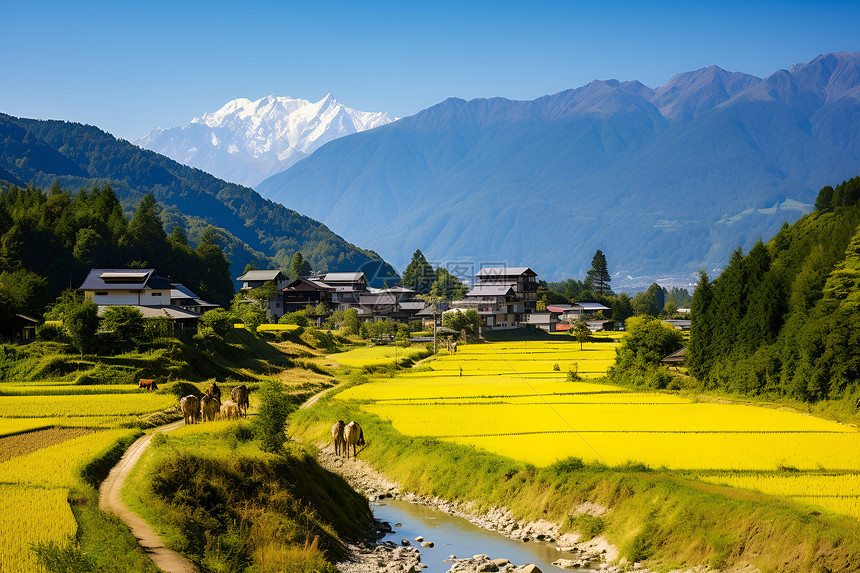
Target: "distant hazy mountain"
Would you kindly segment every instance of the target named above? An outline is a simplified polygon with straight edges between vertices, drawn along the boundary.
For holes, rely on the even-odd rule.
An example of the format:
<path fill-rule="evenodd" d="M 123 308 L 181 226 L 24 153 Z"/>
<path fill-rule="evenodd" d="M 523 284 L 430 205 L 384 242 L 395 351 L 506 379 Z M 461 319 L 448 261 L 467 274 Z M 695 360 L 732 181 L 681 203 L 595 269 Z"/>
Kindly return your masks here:
<path fill-rule="evenodd" d="M 545 280 L 584 275 L 597 248 L 605 252 L 616 285 L 638 286 L 659 279 L 667 283 L 693 282 L 698 268 L 719 269 L 736 246 L 749 247 L 760 237 L 767 241 L 785 221 L 792 222 L 809 210 L 820 187 L 860 174 L 860 53 L 842 52 L 823 56 L 762 78 L 712 67 L 677 75 L 655 90 L 636 82 L 601 81 L 531 101 L 450 99 L 392 124 L 330 142 L 301 163 L 255 186 L 262 195 L 316 217 L 350 240 L 371 247 L 402 269 L 418 247 L 434 262 L 502 263 L 531 266 Z"/>
<path fill-rule="evenodd" d="M 170 231 L 175 223 L 184 226 L 191 240 L 195 241 L 208 224 L 221 229 L 221 244 L 231 263 L 233 277 L 241 275 L 247 263 L 287 269 L 294 253 L 299 250 L 318 271 L 343 271 L 362 270 L 378 285 L 397 273 L 375 253 L 361 249 L 343 240 L 324 225 L 277 203 L 264 199 L 252 189 L 223 181 L 207 173 L 180 164 L 166 157 L 115 138 L 96 127 L 69 122 L 22 119 L 0 113 L 0 181 L 16 184 L 33 184 L 46 189 L 56 181 L 63 188 L 75 190 L 109 183 L 124 206 L 135 206 L 145 192 L 152 193 L 164 207 L 162 215 Z"/>
<path fill-rule="evenodd" d="M 137 145 L 158 152 L 184 164 L 201 169 L 229 181 L 251 186 L 274 174 L 283 171 L 331 140 L 386 124 L 395 120 L 389 113 L 356 111 L 339 103 L 329 94 L 317 102 L 270 95 L 255 101 L 242 98 L 231 101 L 214 113 L 207 113 L 184 126 L 156 130 L 133 143 Z"/>

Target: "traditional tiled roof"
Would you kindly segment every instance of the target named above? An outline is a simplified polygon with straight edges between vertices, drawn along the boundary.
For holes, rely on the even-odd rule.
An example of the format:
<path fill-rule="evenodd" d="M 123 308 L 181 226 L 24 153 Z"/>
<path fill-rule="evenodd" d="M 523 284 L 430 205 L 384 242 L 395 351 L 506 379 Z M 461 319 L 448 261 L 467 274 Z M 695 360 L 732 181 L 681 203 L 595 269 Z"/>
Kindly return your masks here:
<path fill-rule="evenodd" d="M 534 271 L 527 267 L 487 267 L 481 269 L 475 276 L 480 279 L 499 277 L 497 278 L 508 277 L 518 277 L 523 275 L 534 276 L 538 276 Z"/>
<path fill-rule="evenodd" d="M 601 311 L 606 310 L 610 310 L 609 308 L 599 303 L 593 302 L 577 302 L 572 306 L 572 310 L 581 310 L 593 312 Z"/>
<path fill-rule="evenodd" d="M 165 317 L 173 320 L 190 319 L 196 319 L 200 318 L 201 314 L 195 313 L 172 305 L 150 306 L 126 305 L 139 310 L 144 318 L 161 318 Z M 107 308 L 112 308 L 112 305 L 100 305 L 98 308 L 98 313 L 101 317 Z"/>
<path fill-rule="evenodd" d="M 312 290 L 333 292 L 337 289 L 319 280 L 302 278 L 299 278 L 288 285 L 284 290 L 300 290 L 305 291 Z"/>
<path fill-rule="evenodd" d="M 284 277 L 282 272 L 277 269 L 272 270 L 252 270 L 237 278 L 236 280 L 248 282 L 261 281 L 270 281 L 277 280 L 279 276 L 283 279 Z"/>
<path fill-rule="evenodd" d="M 511 286 L 506 284 L 477 284 L 466 295 L 466 297 L 476 297 L 499 296 L 506 296 L 513 293 L 513 290 Z"/>
<path fill-rule="evenodd" d="M 166 278 L 156 275 L 154 269 L 92 269 L 78 290 L 139 290 L 148 289 L 167 290 L 172 288 L 170 283 Z"/>
<path fill-rule="evenodd" d="M 327 273 L 323 278 L 324 283 L 336 282 L 357 282 L 364 278 L 365 278 L 364 272 L 357 271 L 355 272 L 337 272 Z"/>

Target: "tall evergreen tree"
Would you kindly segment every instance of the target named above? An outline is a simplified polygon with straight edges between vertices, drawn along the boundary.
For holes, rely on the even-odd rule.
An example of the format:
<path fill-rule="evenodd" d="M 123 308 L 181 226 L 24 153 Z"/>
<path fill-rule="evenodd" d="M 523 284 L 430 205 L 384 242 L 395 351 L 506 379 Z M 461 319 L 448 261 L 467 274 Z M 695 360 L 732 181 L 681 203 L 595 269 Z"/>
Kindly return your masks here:
<path fill-rule="evenodd" d="M 587 273 L 587 277 L 586 282 L 590 284 L 590 290 L 595 294 L 599 296 L 611 295 L 613 294 L 610 288 L 611 276 L 608 271 L 606 258 L 601 250 L 597 250 L 592 260 L 592 264 L 591 268 Z"/>
<path fill-rule="evenodd" d="M 686 362 L 694 376 L 702 376 L 705 372 L 705 368 L 711 358 L 709 354 L 712 338 L 714 334 L 711 324 L 713 294 L 711 284 L 705 270 L 701 270 L 698 283 L 694 292 L 691 305 L 691 330 L 690 339 L 686 356 Z"/>
<path fill-rule="evenodd" d="M 309 275 L 311 271 L 310 263 L 303 258 L 301 252 L 296 252 L 292 258 L 288 272 L 289 280 L 294 281 L 301 277 L 304 277 Z"/>
<path fill-rule="evenodd" d="M 157 204 L 154 196 L 150 194 L 145 194 L 129 224 L 126 239 L 126 243 L 135 255 L 136 260 L 143 262 L 146 266 L 158 269 L 164 269 L 167 263 L 169 249 L 166 234 L 157 212 Z"/>
<path fill-rule="evenodd" d="M 413 289 L 420 294 L 428 294 L 437 278 L 437 274 L 428 262 L 422 252 L 418 248 L 414 253 L 411 261 L 403 273 L 401 280 L 401 284 L 406 287 Z"/>
<path fill-rule="evenodd" d="M 217 242 L 217 234 L 213 227 L 209 226 L 203 233 L 194 253 L 200 258 L 203 266 L 203 272 L 197 287 L 200 291 L 200 295 L 209 300 L 223 306 L 228 306 L 234 292 L 234 285 L 229 269 L 229 263 Z"/>

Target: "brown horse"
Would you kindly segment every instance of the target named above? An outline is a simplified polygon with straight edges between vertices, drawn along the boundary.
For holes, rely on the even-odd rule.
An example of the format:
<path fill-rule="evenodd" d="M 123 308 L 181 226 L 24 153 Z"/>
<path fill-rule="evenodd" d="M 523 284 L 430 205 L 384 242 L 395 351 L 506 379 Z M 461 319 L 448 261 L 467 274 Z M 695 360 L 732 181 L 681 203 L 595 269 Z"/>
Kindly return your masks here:
<path fill-rule="evenodd" d="M 220 404 L 216 398 L 207 394 L 202 397 L 200 401 L 200 406 L 202 415 L 202 419 L 204 422 L 209 421 L 215 421 L 216 415 L 220 409 Z"/>
<path fill-rule="evenodd" d="M 249 404 L 248 395 L 248 389 L 244 384 L 231 389 L 231 399 L 238 405 L 240 416 L 247 417 L 247 409 Z"/>
<path fill-rule="evenodd" d="M 356 457 L 356 448 L 359 446 L 364 446 L 365 442 L 362 429 L 355 421 L 351 421 L 344 429 L 344 436 L 347 458 L 349 457 L 349 449 L 351 445 L 353 449 L 353 457 Z"/>
<path fill-rule="evenodd" d="M 184 419 L 186 425 L 196 423 L 198 414 L 200 410 L 200 401 L 195 395 L 189 395 L 180 399 L 180 407 L 182 411 Z"/>
<path fill-rule="evenodd" d="M 149 391 L 158 390 L 158 387 L 155 379 L 139 379 L 139 389 L 145 389 Z"/>
<path fill-rule="evenodd" d="M 221 399 L 221 391 L 218 387 L 214 380 L 210 387 L 206 391 L 206 395 L 213 397 L 217 400 L 220 407 Z"/>
<path fill-rule="evenodd" d="M 342 420 L 338 420 L 332 427 L 331 431 L 335 452 L 336 455 L 341 456 L 346 447 L 346 443 L 344 437 L 345 424 Z"/>

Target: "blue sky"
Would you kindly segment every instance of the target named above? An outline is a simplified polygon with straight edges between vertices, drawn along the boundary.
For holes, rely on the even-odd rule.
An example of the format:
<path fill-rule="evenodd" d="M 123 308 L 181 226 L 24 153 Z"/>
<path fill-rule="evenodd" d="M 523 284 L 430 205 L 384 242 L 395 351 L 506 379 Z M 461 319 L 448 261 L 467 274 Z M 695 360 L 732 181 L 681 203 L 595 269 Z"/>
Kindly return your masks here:
<path fill-rule="evenodd" d="M 341 103 L 365 111 L 385 111 L 403 117 L 450 97 L 470 98 L 499 96 L 526 100 L 585 84 L 594 79 L 638 80 L 655 88 L 676 73 L 712 65 L 762 76 L 830 51 L 860 51 L 856 29 L 860 21 L 860 2 L 650 2 L 334 2 L 94 2 L 28 2 L 0 0 L 3 23 L 0 39 L 0 112 L 26 117 L 62 119 L 96 125 L 119 137 L 133 140 L 156 128 L 180 125 L 237 97 L 258 98 L 271 94 L 318 100 L 330 91 Z"/>

